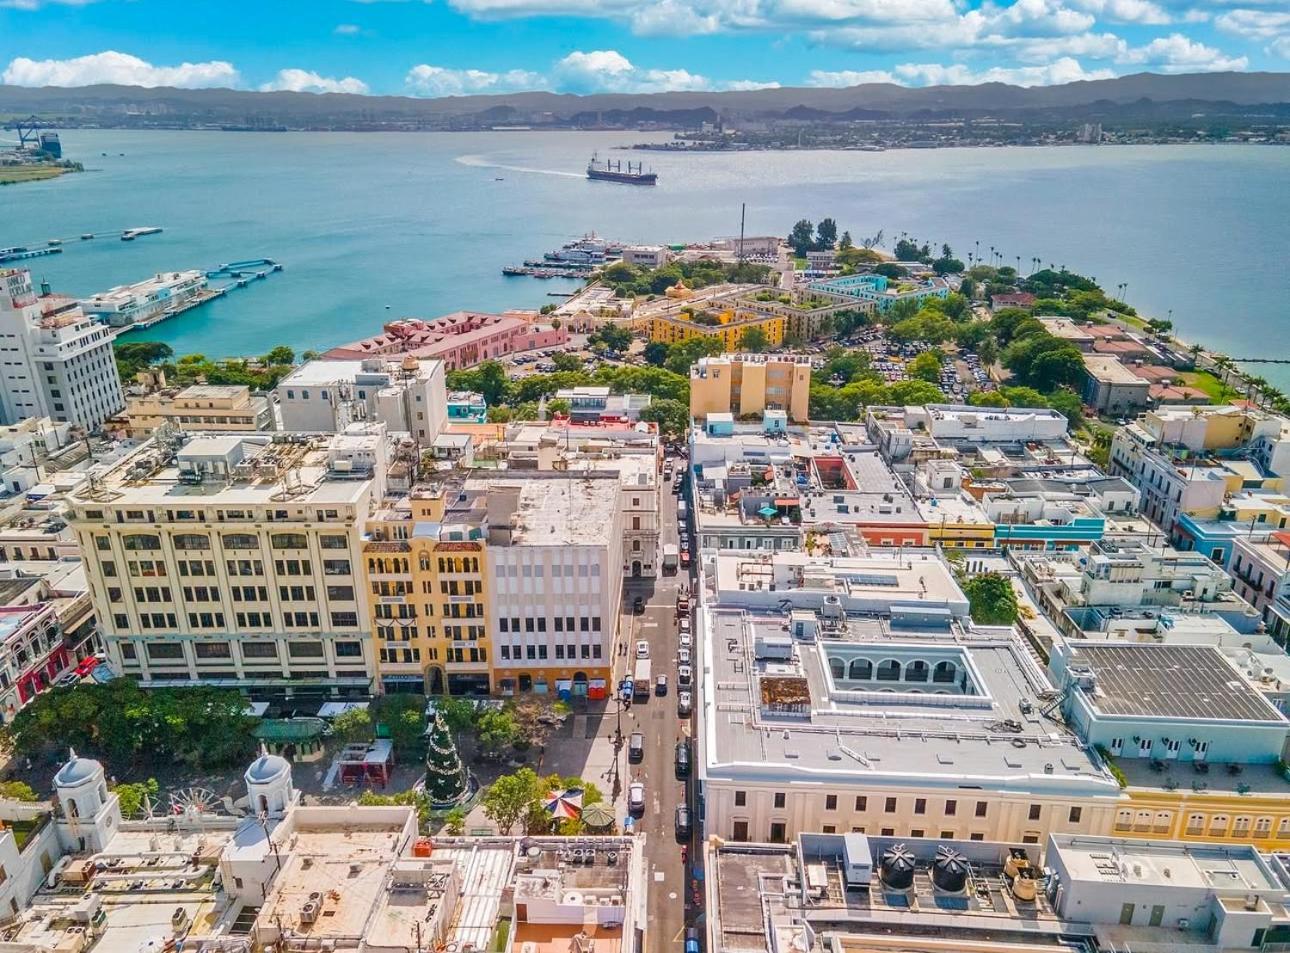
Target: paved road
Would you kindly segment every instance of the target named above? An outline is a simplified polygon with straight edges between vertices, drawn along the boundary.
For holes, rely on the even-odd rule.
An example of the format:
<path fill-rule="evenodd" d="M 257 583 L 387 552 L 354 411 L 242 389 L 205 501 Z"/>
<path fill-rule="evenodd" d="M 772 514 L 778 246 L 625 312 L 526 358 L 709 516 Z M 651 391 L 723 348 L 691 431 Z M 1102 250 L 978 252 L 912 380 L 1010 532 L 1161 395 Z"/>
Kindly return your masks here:
<path fill-rule="evenodd" d="M 647 836 L 646 859 L 649 882 L 649 922 L 647 946 L 649 953 L 678 950 L 682 941 L 686 912 L 685 899 L 689 892 L 674 827 L 675 807 L 686 794 L 687 783 L 677 780 L 674 767 L 675 743 L 692 732 L 692 718 L 682 719 L 677 715 L 676 652 L 678 645 L 675 606 L 678 589 L 688 585 L 687 572 L 629 584 L 625 601 L 628 613 L 637 594 L 646 599 L 645 613 L 624 619 L 628 655 L 618 660 L 625 671 L 631 669 L 637 639 L 649 642 L 653 675 L 666 674 L 669 682 L 666 696 L 653 696 L 622 711 L 623 746 L 618 756 L 624 791 L 632 779 L 645 781 L 647 810 L 638 823 Z M 660 503 L 660 565 L 662 545 L 677 542 L 676 501 L 669 484 L 663 488 Z M 641 764 L 629 764 L 626 741 L 634 730 L 644 734 L 645 754 Z"/>

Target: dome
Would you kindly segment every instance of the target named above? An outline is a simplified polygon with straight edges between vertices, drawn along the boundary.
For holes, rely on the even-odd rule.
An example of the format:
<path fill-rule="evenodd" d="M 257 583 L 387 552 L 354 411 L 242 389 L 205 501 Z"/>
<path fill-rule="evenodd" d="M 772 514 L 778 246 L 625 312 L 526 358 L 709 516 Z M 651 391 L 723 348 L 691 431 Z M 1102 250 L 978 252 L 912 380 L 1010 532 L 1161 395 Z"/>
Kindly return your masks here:
<path fill-rule="evenodd" d="M 285 759 L 277 755 L 262 753 L 249 767 L 245 774 L 246 783 L 267 783 L 279 778 L 283 773 L 290 771 L 290 765 Z"/>
<path fill-rule="evenodd" d="M 95 779 L 102 774 L 103 770 L 101 765 L 97 760 L 79 757 L 72 751 L 69 759 L 56 774 L 54 781 L 56 787 L 72 787 Z"/>

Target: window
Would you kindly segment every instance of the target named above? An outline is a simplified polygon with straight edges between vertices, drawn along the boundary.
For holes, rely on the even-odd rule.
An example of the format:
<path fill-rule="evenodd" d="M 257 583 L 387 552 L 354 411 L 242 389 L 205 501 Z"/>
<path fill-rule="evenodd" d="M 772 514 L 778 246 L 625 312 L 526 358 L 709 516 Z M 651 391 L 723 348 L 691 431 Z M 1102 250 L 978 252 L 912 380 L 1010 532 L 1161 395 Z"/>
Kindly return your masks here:
<path fill-rule="evenodd" d="M 331 622 L 333 627 L 353 627 L 358 625 L 357 613 L 353 612 L 341 611 L 343 612 L 331 612 Z"/>
<path fill-rule="evenodd" d="M 926 814 L 926 800 L 923 798 L 915 798 L 914 813 L 917 815 Z"/>
<path fill-rule="evenodd" d="M 784 792 L 776 792 L 774 795 L 774 807 L 777 809 L 783 809 L 785 805 L 786 796 Z"/>
<path fill-rule="evenodd" d="M 987 816 L 988 802 L 984 801 L 977 801 L 975 807 L 975 816 L 979 818 L 983 818 Z"/>
<path fill-rule="evenodd" d="M 157 551 L 161 549 L 161 544 L 158 536 L 146 534 L 129 534 L 122 538 L 123 547 L 128 551 Z"/>
<path fill-rule="evenodd" d="M 184 656 L 181 644 L 172 642 L 151 642 L 147 647 L 149 658 L 155 660 L 182 660 Z"/>
<path fill-rule="evenodd" d="M 308 546 L 306 535 L 301 533 L 275 533 L 270 536 L 271 546 L 275 549 L 306 549 Z"/>
<path fill-rule="evenodd" d="M 339 658 L 347 657 L 352 658 L 357 658 L 362 656 L 361 642 L 355 641 L 336 641 L 334 644 L 335 655 Z"/>
<path fill-rule="evenodd" d="M 1035 804 L 1029 805 L 1028 820 L 1039 820 L 1041 815 L 1041 805 Z"/>
<path fill-rule="evenodd" d="M 746 806 L 746 792 L 741 790 L 734 792 L 734 805 L 737 807 L 741 807 Z"/>
<path fill-rule="evenodd" d="M 206 550 L 210 549 L 210 537 L 204 534 L 178 534 L 173 537 L 173 545 L 176 550 L 190 551 L 197 550 Z"/>
<path fill-rule="evenodd" d="M 1074 824 L 1080 823 L 1082 818 L 1082 807 L 1077 806 L 1073 806 L 1069 808 L 1068 818 L 1068 822 Z"/>
<path fill-rule="evenodd" d="M 354 590 L 352 586 L 344 585 L 337 586 L 333 585 L 326 586 L 327 595 L 329 599 L 341 601 L 354 601 Z"/>
<path fill-rule="evenodd" d="M 254 550 L 260 548 L 260 543 L 258 537 L 252 534 L 234 533 L 229 533 L 222 536 L 223 545 L 226 550 Z"/>
<path fill-rule="evenodd" d="M 288 644 L 288 653 L 291 658 L 320 658 L 324 656 L 323 643 L 316 641 L 309 641 L 299 642 L 293 641 Z"/>
<path fill-rule="evenodd" d="M 226 659 L 231 657 L 231 650 L 228 642 L 196 642 L 195 647 L 195 654 L 198 659 Z"/>
<path fill-rule="evenodd" d="M 860 812 L 867 810 L 867 796 L 862 796 L 855 797 L 855 811 Z"/>
<path fill-rule="evenodd" d="M 825 799 L 825 809 L 829 811 L 833 811 L 837 809 L 837 801 L 838 803 L 837 795 L 833 794 L 828 794 Z"/>
<path fill-rule="evenodd" d="M 955 816 L 957 809 L 957 800 L 947 800 L 945 803 L 944 815 L 949 816 Z"/>
<path fill-rule="evenodd" d="M 344 550 L 348 548 L 348 540 L 346 536 L 333 534 L 326 534 L 320 536 L 319 540 L 321 549 Z"/>
<path fill-rule="evenodd" d="M 895 813 L 897 809 L 897 799 L 894 797 L 887 797 L 885 800 L 884 809 L 885 813 Z"/>

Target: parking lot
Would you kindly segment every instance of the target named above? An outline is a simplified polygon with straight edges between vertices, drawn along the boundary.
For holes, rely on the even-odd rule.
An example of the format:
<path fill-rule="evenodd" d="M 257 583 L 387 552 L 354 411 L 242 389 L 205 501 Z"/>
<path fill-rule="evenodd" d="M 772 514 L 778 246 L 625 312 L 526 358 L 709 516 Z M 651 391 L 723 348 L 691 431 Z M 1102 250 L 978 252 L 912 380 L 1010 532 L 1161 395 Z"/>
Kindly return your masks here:
<path fill-rule="evenodd" d="M 974 352 L 959 349 L 953 344 L 934 345 L 923 341 L 905 342 L 890 341 L 881 327 L 864 329 L 852 335 L 843 342 L 848 349 L 866 352 L 870 356 L 872 369 L 888 384 L 909 379 L 907 364 L 922 353 L 935 348 L 942 353 L 941 367 L 937 386 L 952 400 L 963 400 L 972 392 L 993 390 L 996 386 Z M 813 358 L 813 367 L 820 369 L 826 364 L 823 357 Z M 828 348 L 816 345 L 808 349 L 811 353 L 824 353 Z M 841 384 L 841 379 L 829 383 Z"/>

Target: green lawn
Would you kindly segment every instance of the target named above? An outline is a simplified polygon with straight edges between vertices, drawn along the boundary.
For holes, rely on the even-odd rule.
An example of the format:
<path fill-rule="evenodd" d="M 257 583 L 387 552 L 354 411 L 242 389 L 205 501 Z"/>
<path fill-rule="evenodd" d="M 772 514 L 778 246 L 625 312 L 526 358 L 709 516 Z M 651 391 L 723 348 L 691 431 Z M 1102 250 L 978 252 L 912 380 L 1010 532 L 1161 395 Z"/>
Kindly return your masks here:
<path fill-rule="evenodd" d="M 32 165 L 22 166 L 0 166 L 0 185 L 6 185 L 34 181 L 56 177 L 71 170 L 56 166 Z"/>
<path fill-rule="evenodd" d="M 1226 385 L 1213 373 L 1206 371 L 1181 372 L 1180 378 L 1186 385 L 1199 389 L 1208 395 L 1214 403 L 1224 403 L 1241 396 L 1239 392 Z"/>

